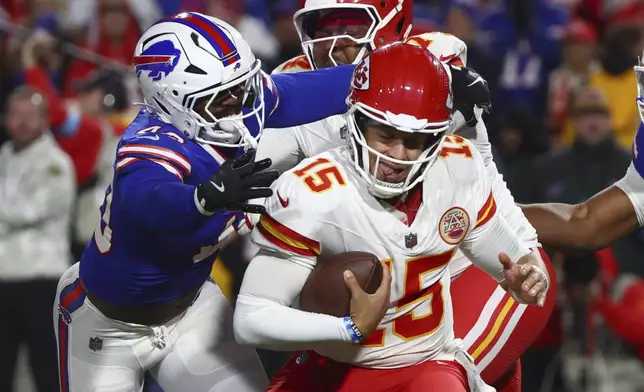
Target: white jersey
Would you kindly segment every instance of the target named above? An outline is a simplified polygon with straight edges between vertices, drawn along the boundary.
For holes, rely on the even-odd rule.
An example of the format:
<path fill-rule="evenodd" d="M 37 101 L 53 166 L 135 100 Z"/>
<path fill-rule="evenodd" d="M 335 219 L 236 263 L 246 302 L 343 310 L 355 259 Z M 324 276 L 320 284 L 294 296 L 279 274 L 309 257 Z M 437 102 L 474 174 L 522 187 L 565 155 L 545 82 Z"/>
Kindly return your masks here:
<path fill-rule="evenodd" d="M 273 185 L 274 196 L 266 201 L 267 210 L 251 234 L 252 239 L 262 250 L 298 265 L 313 269 L 318 260 L 347 251 L 365 251 L 374 254 L 390 267 L 392 276 L 391 293 L 392 307 L 388 310 L 379 327 L 362 345 L 342 344 L 326 344 L 315 350 L 334 360 L 371 368 L 392 368 L 412 365 L 431 359 L 443 359 L 454 339 L 448 263 L 459 247 L 476 260 L 482 261 L 478 265 L 500 281 L 503 270 L 497 258 L 497 246 L 489 246 L 489 238 L 484 242 L 486 230 L 503 225 L 495 213 L 496 207 L 482 158 L 470 142 L 457 136 L 449 135 L 441 158 L 428 170 L 421 186 L 422 200 L 415 219 L 409 224 L 393 206 L 372 196 L 345 148 L 338 148 L 301 162 L 297 167 L 281 176 Z M 506 246 L 501 239 L 498 244 L 515 260 L 527 252 L 509 229 L 500 235 L 515 239 L 516 246 Z"/>
<path fill-rule="evenodd" d="M 273 163 L 272 167 L 282 173 L 293 167 L 304 158 L 311 157 L 338 146 L 344 145 L 347 127 L 343 116 L 335 116 L 302 126 L 280 129 L 270 129 L 264 132 L 257 150 L 257 159 L 270 158 Z M 464 125 L 463 117 L 457 113 L 453 132 L 471 140 L 481 153 L 485 162 L 487 173 L 491 181 L 494 196 L 504 218 L 528 248 L 540 247 L 536 231 L 525 217 L 521 209 L 516 205 L 513 197 L 492 159 L 491 147 L 483 121 L 479 121 L 474 129 Z M 438 32 L 431 32 L 413 36 L 407 39 L 406 43 L 419 46 L 424 46 L 442 61 L 464 65 L 467 61 L 467 48 L 464 42 L 454 36 Z M 272 73 L 291 73 L 308 71 L 312 69 L 306 57 L 302 55 L 285 62 L 275 69 Z M 453 277 L 457 276 L 472 264 L 462 252 L 457 251 L 450 264 L 450 273 Z"/>
<path fill-rule="evenodd" d="M 640 227 L 644 227 L 644 180 L 641 175 L 637 171 L 633 163 L 631 163 L 624 177 L 615 183 L 615 186 L 621 189 L 629 198 L 632 204 Z"/>

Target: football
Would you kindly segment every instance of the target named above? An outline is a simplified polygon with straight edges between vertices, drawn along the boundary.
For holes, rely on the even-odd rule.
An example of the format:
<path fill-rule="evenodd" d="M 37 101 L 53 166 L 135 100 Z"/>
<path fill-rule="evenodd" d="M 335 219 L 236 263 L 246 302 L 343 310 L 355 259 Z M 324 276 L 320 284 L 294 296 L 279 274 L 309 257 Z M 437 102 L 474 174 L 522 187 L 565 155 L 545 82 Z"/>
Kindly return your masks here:
<path fill-rule="evenodd" d="M 353 251 L 341 253 L 325 259 L 320 259 L 305 283 L 300 293 L 299 306 L 301 310 L 341 317 L 349 315 L 351 295 L 349 290 L 345 283 L 343 274 L 345 270 L 350 270 L 354 274 L 359 285 L 366 293 L 373 294 L 378 288 L 382 279 L 382 266 L 377 256 L 370 253 Z"/>

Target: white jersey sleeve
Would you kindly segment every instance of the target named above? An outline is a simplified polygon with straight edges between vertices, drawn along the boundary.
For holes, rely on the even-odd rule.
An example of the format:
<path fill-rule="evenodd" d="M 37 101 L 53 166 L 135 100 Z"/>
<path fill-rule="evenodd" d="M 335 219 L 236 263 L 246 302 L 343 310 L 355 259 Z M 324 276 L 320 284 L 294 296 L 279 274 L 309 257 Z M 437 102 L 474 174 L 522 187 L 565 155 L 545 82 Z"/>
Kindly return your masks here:
<path fill-rule="evenodd" d="M 312 123 L 293 127 L 278 129 L 265 129 L 257 148 L 256 160 L 270 158 L 272 162 L 272 168 L 282 173 L 292 168 L 305 158 L 314 156 L 344 144 L 342 130 L 346 129 L 345 122 L 342 116 L 335 116 Z M 289 60 L 277 67 L 271 74 L 306 72 L 312 69 L 306 57 L 302 55 Z"/>
<path fill-rule="evenodd" d="M 632 162 L 624 176 L 624 177 L 614 184 L 623 191 L 629 198 L 633 206 L 640 227 L 644 227 L 644 179 L 639 175 Z"/>
<path fill-rule="evenodd" d="M 512 229 L 498 212 L 498 207 L 488 174 L 481 155 L 476 149 L 472 147 L 472 157 L 476 163 L 476 182 L 473 188 L 473 197 L 477 198 L 480 206 L 475 226 L 466 237 L 460 247 L 464 254 L 476 265 L 498 281 L 503 280 L 503 267 L 498 258 L 499 253 L 503 252 L 508 254 L 514 262 L 531 251 L 522 243 Z"/>
<path fill-rule="evenodd" d="M 529 248 L 541 247 L 536 231 L 526 218 L 521 209 L 517 206 L 513 197 L 497 167 L 493 159 L 492 150 L 485 124 L 481 117 L 482 109 L 476 107 L 475 114 L 478 120 L 474 127 L 468 127 L 459 112 L 455 114 L 456 134 L 466 138 L 472 142 L 483 158 L 486 174 L 490 181 L 493 195 L 496 203 L 498 213 L 516 234 L 524 245 Z M 457 252 L 450 263 L 450 273 L 454 278 L 471 265 L 471 261 L 461 252 Z"/>
<path fill-rule="evenodd" d="M 293 170 L 283 174 L 272 186 L 274 194 L 265 203 L 266 210 L 251 233 L 251 239 L 259 248 L 259 252 L 252 260 L 246 272 L 238 298 L 234 320 L 235 337 L 242 343 L 285 350 L 312 349 L 317 344 L 331 341 L 340 342 L 351 342 L 351 337 L 345 327 L 343 319 L 326 315 L 310 313 L 291 308 L 298 296 L 309 274 L 316 264 L 321 251 L 322 235 L 333 240 L 332 230 L 325 226 L 325 217 L 339 200 L 332 192 L 326 192 L 322 198 L 320 187 L 325 185 L 309 174 L 310 168 L 323 169 L 327 165 L 333 167 L 327 158 L 318 158 L 304 161 Z"/>

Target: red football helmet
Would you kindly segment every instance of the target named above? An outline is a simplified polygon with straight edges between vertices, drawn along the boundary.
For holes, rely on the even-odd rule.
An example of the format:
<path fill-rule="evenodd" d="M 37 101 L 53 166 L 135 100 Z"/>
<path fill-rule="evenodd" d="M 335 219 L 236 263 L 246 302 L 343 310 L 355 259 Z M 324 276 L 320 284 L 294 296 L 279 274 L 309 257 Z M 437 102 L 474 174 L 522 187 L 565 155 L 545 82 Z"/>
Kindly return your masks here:
<path fill-rule="evenodd" d="M 372 51 L 357 65 L 353 75 L 348 101 L 349 107 L 346 117 L 350 135 L 348 139 L 351 153 L 357 169 L 370 185 L 371 193 L 380 198 L 389 198 L 397 196 L 411 189 L 423 179 L 425 173 L 437 158 L 446 132 L 452 123 L 452 108 L 451 75 L 449 70 L 429 51 L 422 47 L 401 43 L 394 43 Z M 394 128 L 401 132 L 430 134 L 423 152 L 416 161 L 403 161 L 389 157 L 368 146 L 361 127 L 370 121 L 374 121 Z M 385 182 L 376 177 L 381 159 L 397 165 L 413 165 L 404 181 L 396 184 Z M 370 166 L 369 153 L 376 157 L 374 168 Z"/>
<path fill-rule="evenodd" d="M 313 44 L 325 41 L 333 41 L 329 51 L 329 56 L 332 62 L 337 65 L 331 55 L 338 39 L 347 39 L 364 46 L 353 63 L 358 63 L 368 50 L 372 50 L 390 43 L 402 41 L 409 36 L 413 16 L 412 9 L 412 0 L 304 0 L 302 8 L 294 14 L 294 22 L 302 44 L 303 51 L 313 68 L 317 68 L 313 56 Z M 351 24 L 347 17 L 369 25 L 368 31 L 362 36 L 358 37 L 346 32 L 335 35 L 315 38 L 316 32 L 322 23 L 340 24 L 345 23 Z"/>

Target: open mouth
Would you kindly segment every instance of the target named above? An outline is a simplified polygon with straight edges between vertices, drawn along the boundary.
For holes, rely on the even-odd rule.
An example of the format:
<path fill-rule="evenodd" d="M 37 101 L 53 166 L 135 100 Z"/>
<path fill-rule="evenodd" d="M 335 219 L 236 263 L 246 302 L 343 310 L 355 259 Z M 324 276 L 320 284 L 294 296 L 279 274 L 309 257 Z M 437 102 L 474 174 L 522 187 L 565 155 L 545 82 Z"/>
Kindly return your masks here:
<path fill-rule="evenodd" d="M 399 183 L 404 181 L 408 174 L 411 168 L 406 165 L 399 165 L 382 162 L 378 163 L 377 176 L 379 180 L 391 183 Z"/>

